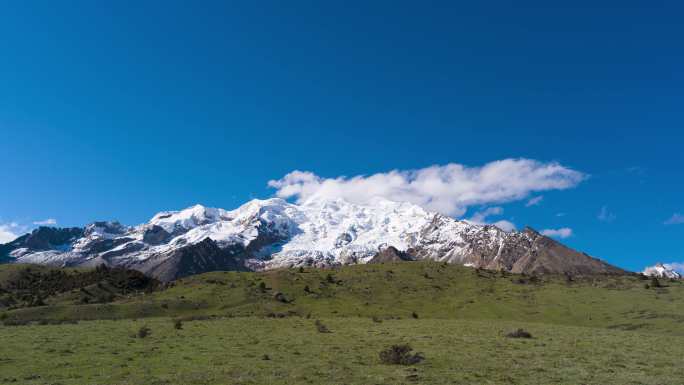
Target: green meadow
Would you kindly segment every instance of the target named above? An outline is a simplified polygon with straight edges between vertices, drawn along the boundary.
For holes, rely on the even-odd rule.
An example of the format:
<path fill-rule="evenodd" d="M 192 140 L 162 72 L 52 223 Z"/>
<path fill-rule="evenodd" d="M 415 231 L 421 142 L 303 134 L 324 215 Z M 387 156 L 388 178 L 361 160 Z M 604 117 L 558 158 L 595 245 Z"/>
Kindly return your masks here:
<path fill-rule="evenodd" d="M 522 384 L 684 384 L 684 284 L 680 281 L 654 281 L 637 276 L 570 277 L 514 275 L 429 262 L 349 266 L 336 269 L 292 269 L 257 273 L 215 272 L 189 277 L 152 292 L 118 293 L 105 282 L 52 295 L 39 306 L 6 306 L 0 310 L 0 383 L 37 384 Z M 408 344 L 425 359 L 413 365 L 393 365 L 381 360 L 378 353 L 391 345 Z M 112 291 L 107 303 L 83 303 L 84 292 L 103 297 L 95 291 Z M 0 282 L 8 283 L 21 267 L 0 265 Z M 507 333 L 522 328 L 533 338 L 509 338 Z M 150 332 L 141 337 L 142 328 Z"/>

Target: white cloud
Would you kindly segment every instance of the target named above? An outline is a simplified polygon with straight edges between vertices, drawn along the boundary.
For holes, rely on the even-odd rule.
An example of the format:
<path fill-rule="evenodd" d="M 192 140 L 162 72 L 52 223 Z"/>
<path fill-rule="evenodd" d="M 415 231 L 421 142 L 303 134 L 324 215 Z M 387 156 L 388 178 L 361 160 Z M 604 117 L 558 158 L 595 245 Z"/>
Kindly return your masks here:
<path fill-rule="evenodd" d="M 56 219 L 50 218 L 40 221 L 36 221 L 32 223 L 35 225 L 44 226 L 49 226 L 56 225 L 57 223 Z"/>
<path fill-rule="evenodd" d="M 564 227 L 566 228 L 552 229 L 546 229 L 542 231 L 541 232 L 542 235 L 550 237 L 554 237 L 564 239 L 572 236 L 574 231 L 570 228 Z"/>
<path fill-rule="evenodd" d="M 616 219 L 616 215 L 613 213 L 609 211 L 607 206 L 602 206 L 602 207 L 597 216 L 597 217 L 600 221 L 607 222 L 612 222 Z"/>
<path fill-rule="evenodd" d="M 676 271 L 680 273 L 684 274 L 684 262 L 670 262 L 672 263 L 668 263 L 662 264 L 667 268 Z"/>
<path fill-rule="evenodd" d="M 478 211 L 473 214 L 471 218 L 470 218 L 465 221 L 481 225 L 488 224 L 492 224 L 507 232 L 510 232 L 516 230 L 515 224 L 509 221 L 505 220 L 501 220 L 490 223 L 487 219 L 488 217 L 502 215 L 505 210 L 501 207 L 489 207 L 484 210 Z"/>
<path fill-rule="evenodd" d="M 365 176 L 322 178 L 310 172 L 296 170 L 286 175 L 281 179 L 267 182 L 270 187 L 277 189 L 276 196 L 283 198 L 294 198 L 300 203 L 313 198 L 342 198 L 353 203 L 367 203 L 376 196 L 395 201 L 408 201 L 430 210 L 453 216 L 462 216 L 469 206 L 503 203 L 525 199 L 534 192 L 569 189 L 576 186 L 588 176 L 557 163 L 545 163 L 528 159 L 506 159 L 489 163 L 481 167 L 469 167 L 453 163 L 441 166 L 433 166 L 416 170 L 397 170 Z"/>
<path fill-rule="evenodd" d="M 558 217 L 563 217 L 567 215 L 566 213 L 562 212 L 558 213 L 555 215 Z"/>
<path fill-rule="evenodd" d="M 501 221 L 494 222 L 493 225 L 507 232 L 511 232 L 516 230 L 516 228 L 515 224 L 509 221 L 505 220 L 499 220 Z"/>
<path fill-rule="evenodd" d="M 479 224 L 485 224 L 487 217 L 497 215 L 501 215 L 504 211 L 502 207 L 489 207 L 484 210 L 474 213 L 471 218 L 468 219 L 468 221 Z"/>
<path fill-rule="evenodd" d="M 19 237 L 21 230 L 20 226 L 16 223 L 12 222 L 7 224 L 0 224 L 0 244 L 8 243 L 14 240 Z"/>
<path fill-rule="evenodd" d="M 666 225 L 684 224 L 684 215 L 678 214 L 680 213 L 675 213 L 668 219 L 663 223 Z"/>
<path fill-rule="evenodd" d="M 536 196 L 538 197 L 534 197 L 527 201 L 528 202 L 524 205 L 527 207 L 535 206 L 540 204 L 543 199 L 543 196 Z"/>

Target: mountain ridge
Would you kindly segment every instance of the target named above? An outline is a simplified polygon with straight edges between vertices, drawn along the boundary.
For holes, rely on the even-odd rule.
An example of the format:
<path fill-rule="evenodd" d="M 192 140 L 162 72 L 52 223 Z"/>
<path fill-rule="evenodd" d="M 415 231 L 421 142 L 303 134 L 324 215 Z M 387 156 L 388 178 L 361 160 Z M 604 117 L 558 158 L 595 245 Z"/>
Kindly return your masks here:
<path fill-rule="evenodd" d="M 572 249 L 527 227 L 522 231 L 507 232 L 493 225 L 479 225 L 426 210 L 414 204 L 377 199 L 365 205 L 351 203 L 341 199 L 326 200 L 314 199 L 297 205 L 277 198 L 252 200 L 232 211 L 195 205 L 183 210 L 159 212 L 147 222 L 137 226 L 126 226 L 114 221 L 95 222 L 81 228 L 47 230 L 43 227 L 0 247 L 0 253 L 8 263 L 34 263 L 61 266 L 91 266 L 102 264 L 136 269 L 163 280 L 171 280 L 192 274 L 215 270 L 266 270 L 284 267 L 310 266 L 323 267 L 387 260 L 433 260 L 482 268 L 520 273 L 621 274 L 626 271 Z"/>

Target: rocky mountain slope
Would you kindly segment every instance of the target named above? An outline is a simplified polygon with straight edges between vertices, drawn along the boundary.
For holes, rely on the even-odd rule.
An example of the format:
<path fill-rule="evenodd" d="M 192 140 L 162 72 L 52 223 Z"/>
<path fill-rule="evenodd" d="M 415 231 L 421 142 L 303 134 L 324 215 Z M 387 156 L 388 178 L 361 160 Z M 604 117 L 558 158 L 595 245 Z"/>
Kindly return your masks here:
<path fill-rule="evenodd" d="M 115 222 L 95 222 L 82 229 L 58 229 L 42 228 L 0 247 L 0 256 L 13 263 L 34 263 L 61 266 L 92 266 L 103 264 L 137 269 L 163 280 L 169 280 L 197 273 L 215 270 L 263 270 L 283 267 L 306 266 L 328 266 L 396 260 L 415 260 L 428 259 L 482 268 L 530 273 L 619 274 L 625 271 L 569 248 L 528 228 L 521 232 L 506 232 L 494 226 L 474 224 L 427 211 L 416 205 L 378 199 L 368 205 L 359 205 L 340 200 L 311 200 L 298 206 L 280 199 L 252 200 L 237 209 L 230 211 L 197 205 L 183 210 L 158 213 L 147 223 L 130 228 Z"/>

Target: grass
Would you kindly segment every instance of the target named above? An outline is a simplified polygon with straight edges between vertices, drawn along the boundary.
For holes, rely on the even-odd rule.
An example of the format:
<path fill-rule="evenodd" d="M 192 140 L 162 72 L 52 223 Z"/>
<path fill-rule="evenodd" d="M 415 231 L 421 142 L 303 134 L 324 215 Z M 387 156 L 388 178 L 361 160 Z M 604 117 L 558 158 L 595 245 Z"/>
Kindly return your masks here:
<path fill-rule="evenodd" d="M 0 312 L 4 320 L 28 322 L 26 326 L 0 326 L 0 383 L 48 384 L 432 384 L 682 384 L 680 369 L 684 362 L 684 283 L 662 281 L 664 287 L 644 289 L 644 281 L 637 276 L 576 278 L 570 283 L 563 277 L 545 277 L 537 284 L 529 277 L 476 270 L 437 263 L 400 263 L 396 264 L 351 266 L 334 270 L 282 270 L 263 273 L 216 272 L 185 278 L 167 289 L 147 294 L 132 295 L 109 304 L 77 304 L 67 295 L 47 299 L 48 306 L 21 308 Z M 408 344 L 426 359 L 410 366 L 381 364 L 379 352 L 398 344 Z M 521 328 L 531 333 L 532 339 L 506 338 L 506 334 Z M 78 320 L 78 324 L 38 325 L 46 320 Z M 144 325 L 152 331 L 143 339 L 135 335 Z M 320 333 L 316 324 L 317 319 L 330 332 Z M 182 320 L 182 329 L 175 329 L 175 320 Z"/>
<path fill-rule="evenodd" d="M 461 383 L 470 384 L 674 384 L 680 381 L 684 338 L 617 330 L 496 321 L 403 319 L 376 323 L 364 318 L 332 318 L 323 320 L 333 332 L 322 334 L 317 332 L 313 321 L 302 318 L 266 319 L 249 317 L 185 322 L 183 330 L 176 330 L 168 319 L 158 318 L 141 321 L 88 321 L 75 325 L 52 325 L 5 328 L 0 347 L 0 381 L 28 384 L 240 384 L 353 384 L 390 384 L 409 383 L 432 384 Z M 414 366 L 382 365 L 377 354 L 395 343 L 408 343 L 427 358 Z M 531 340 L 505 338 L 505 331 L 523 326 L 536 336 Z M 153 332 L 142 340 L 132 336 L 145 323 Z"/>

